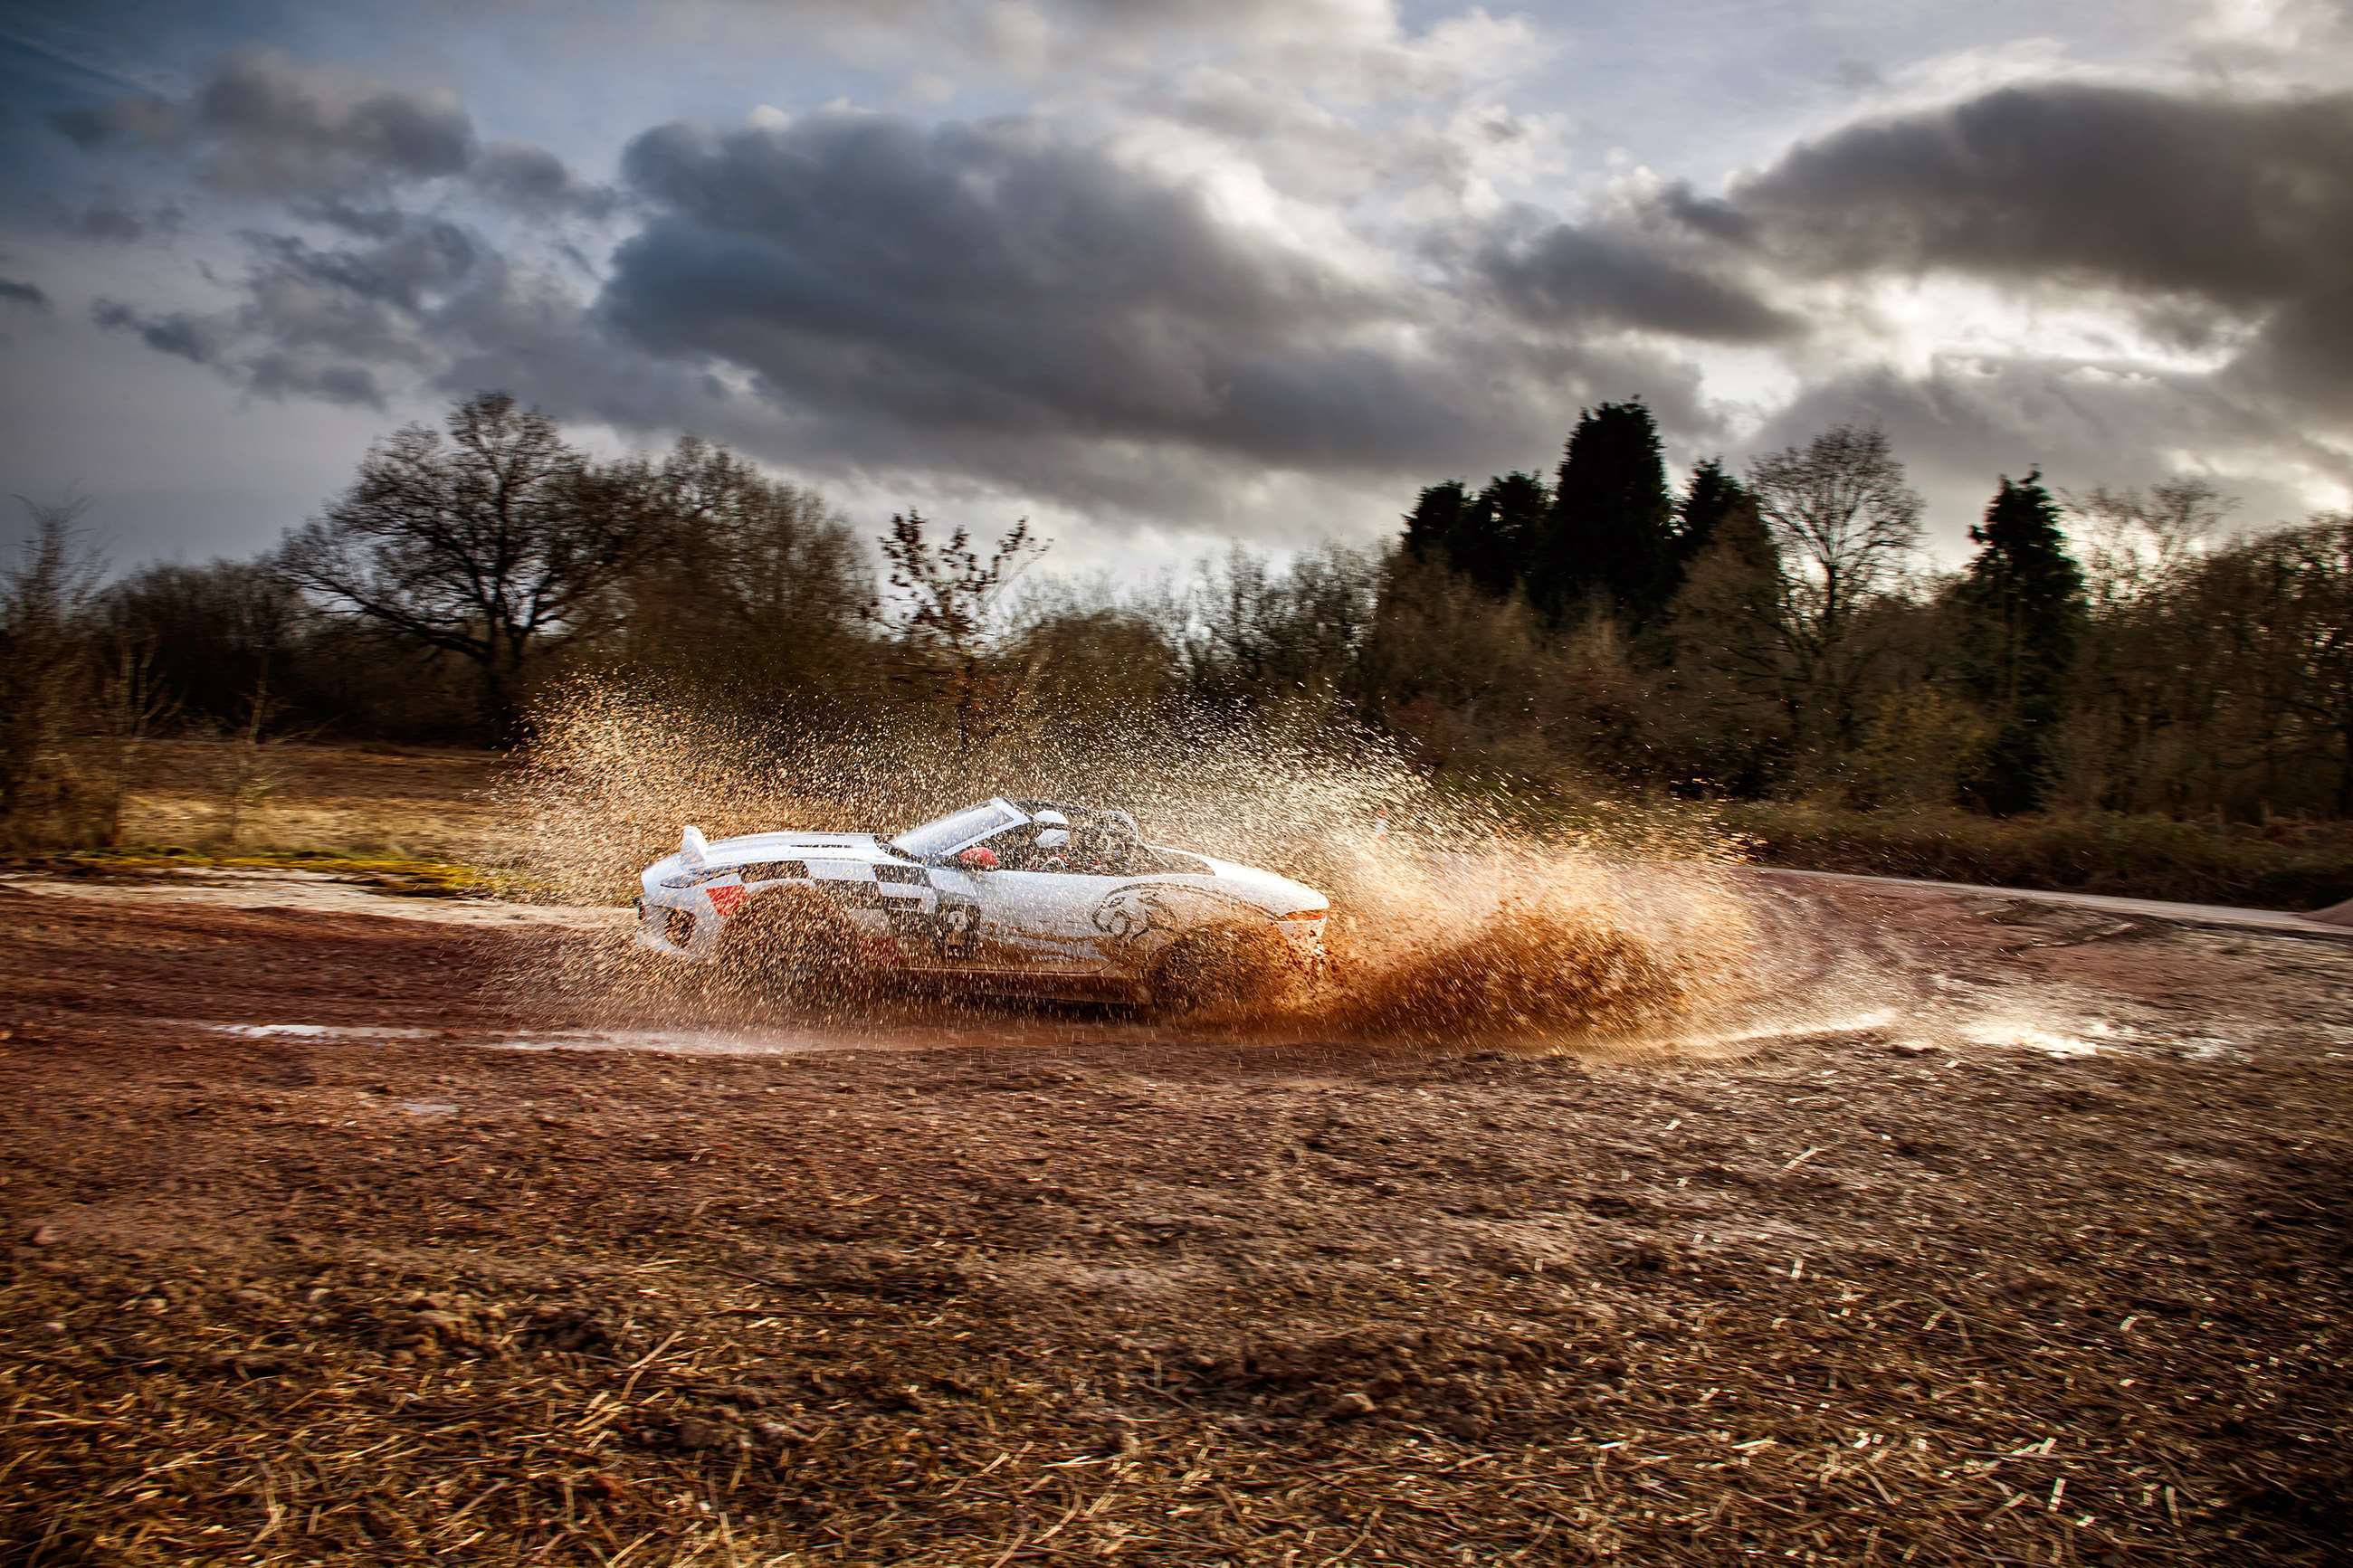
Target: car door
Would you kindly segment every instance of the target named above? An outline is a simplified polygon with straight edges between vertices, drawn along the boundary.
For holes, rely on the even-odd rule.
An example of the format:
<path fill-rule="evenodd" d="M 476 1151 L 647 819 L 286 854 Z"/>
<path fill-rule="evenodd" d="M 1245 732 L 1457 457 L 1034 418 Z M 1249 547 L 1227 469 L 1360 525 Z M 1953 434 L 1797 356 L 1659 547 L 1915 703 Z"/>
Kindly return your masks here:
<path fill-rule="evenodd" d="M 1094 912 L 1128 879 L 1060 871 L 1000 870 L 982 873 L 972 879 L 976 884 L 984 945 L 992 950 L 1020 955 L 1025 965 L 1059 972 L 1095 972 L 1109 966 Z"/>

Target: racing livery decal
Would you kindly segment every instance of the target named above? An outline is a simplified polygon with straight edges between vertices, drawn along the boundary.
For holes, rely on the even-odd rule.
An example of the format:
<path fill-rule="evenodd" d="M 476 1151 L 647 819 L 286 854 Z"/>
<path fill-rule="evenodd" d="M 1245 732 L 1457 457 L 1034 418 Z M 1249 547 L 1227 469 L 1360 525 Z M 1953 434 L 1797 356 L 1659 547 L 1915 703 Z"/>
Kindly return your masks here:
<path fill-rule="evenodd" d="M 1015 977 L 1041 994 L 1062 994 L 1072 983 L 1115 983 L 1129 993 L 1148 985 L 1152 963 L 1163 947 L 1191 931 L 1268 920 L 1306 951 L 1321 951 L 1323 895 L 1276 873 L 1145 843 L 1130 816 L 1078 804 L 999 797 L 890 837 L 865 833 L 767 833 L 709 842 L 696 828 L 683 830 L 679 848 L 643 871 L 637 936 L 640 945 L 675 958 L 703 963 L 722 955 L 735 921 L 773 889 L 800 887 L 821 892 L 860 935 L 866 961 L 882 968 L 944 975 Z M 988 858 L 958 863 L 975 848 L 989 849 Z"/>

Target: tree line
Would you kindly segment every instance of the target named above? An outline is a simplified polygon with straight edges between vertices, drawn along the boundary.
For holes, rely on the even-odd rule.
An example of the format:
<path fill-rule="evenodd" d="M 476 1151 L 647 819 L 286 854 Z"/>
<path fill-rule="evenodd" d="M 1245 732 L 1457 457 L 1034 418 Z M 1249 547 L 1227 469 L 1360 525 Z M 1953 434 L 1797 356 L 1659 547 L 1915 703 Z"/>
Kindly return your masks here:
<path fill-rule="evenodd" d="M 2353 519 L 2326 516 L 2263 534 L 2225 536 L 2232 502 L 2204 479 L 2177 477 L 2143 490 L 2054 491 L 2038 471 L 1998 479 L 1958 570 L 1936 571 L 1920 553 L 1922 504 L 1882 431 L 1844 425 L 1733 472 L 1718 459 L 1698 463 L 1679 494 L 1670 489 L 1649 411 L 1629 402 L 1586 411 L 1550 483 L 1529 473 L 1425 489 L 1381 577 L 1383 613 L 1411 620 L 1425 657 L 1384 668 L 1364 697 L 1382 721 L 1474 767 L 1516 732 L 1517 765 L 1540 770 L 1559 758 L 1588 773 L 1675 791 L 1741 798 L 1806 796 L 1852 807 L 1957 805 L 1999 816 L 2036 810 L 2106 811 L 2253 819 L 2277 811 L 2353 816 Z"/>
<path fill-rule="evenodd" d="M 1920 550 L 1922 503 L 1882 431 L 1846 425 L 1736 469 L 1711 458 L 1672 484 L 1651 412 L 1638 401 L 1584 410 L 1553 469 L 1425 487 L 1389 541 L 1276 559 L 1237 547 L 1186 574 L 1137 582 L 1056 578 L 1027 523 L 987 537 L 902 512 L 871 548 L 820 495 L 691 437 L 664 453 L 593 461 L 539 413 L 488 393 L 382 440 L 320 514 L 255 560 L 144 566 L 109 581 L 77 543 L 75 507 L 33 508 L 33 537 L 0 589 L 0 815 L 100 836 L 120 808 L 120 759 L 144 736 L 171 730 L 507 744 L 524 734 L 534 694 L 576 671 L 617 676 L 771 724 L 779 742 L 843 712 L 880 716 L 958 749 L 1018 747 L 1041 725 L 1279 715 L 1387 733 L 1441 777 L 1542 790 L 1631 789 L 1731 799 L 1800 798 L 1852 808 L 1960 806 L 1988 814 L 2109 811 L 2253 819 L 2283 811 L 2353 817 L 2353 520 L 2327 517 L 2260 534 L 2225 535 L 2232 503 L 2200 479 L 2070 496 L 2034 473 L 1998 479 L 1958 570 L 1936 570 Z"/>

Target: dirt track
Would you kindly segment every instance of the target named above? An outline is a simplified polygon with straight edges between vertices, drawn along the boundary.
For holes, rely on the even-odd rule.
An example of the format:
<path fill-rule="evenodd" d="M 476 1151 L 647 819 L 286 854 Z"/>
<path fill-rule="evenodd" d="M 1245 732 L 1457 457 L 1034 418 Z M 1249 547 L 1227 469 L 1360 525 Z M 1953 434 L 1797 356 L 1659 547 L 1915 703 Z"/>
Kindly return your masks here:
<path fill-rule="evenodd" d="M 128 902 L 0 887 L 0 1085 L 5 1285 L 0 1291 L 0 1559 L 40 1563 L 343 1561 L 1282 1563 L 1635 1561 L 2337 1561 L 2347 1499 L 2348 1108 L 2353 1101 L 2353 942 L 2237 933 L 1923 891 L 1823 887 L 1798 912 L 1823 955 L 1865 955 L 1856 994 L 1792 996 L 1788 1033 L 1580 1057 L 1409 1057 L 1354 1047 L 1235 1043 L 1079 1011 L 896 1020 L 859 1042 L 786 1027 L 656 1051 L 536 1050 L 659 1020 L 559 1011 L 511 984 L 518 946 L 594 936 L 303 910 Z"/>

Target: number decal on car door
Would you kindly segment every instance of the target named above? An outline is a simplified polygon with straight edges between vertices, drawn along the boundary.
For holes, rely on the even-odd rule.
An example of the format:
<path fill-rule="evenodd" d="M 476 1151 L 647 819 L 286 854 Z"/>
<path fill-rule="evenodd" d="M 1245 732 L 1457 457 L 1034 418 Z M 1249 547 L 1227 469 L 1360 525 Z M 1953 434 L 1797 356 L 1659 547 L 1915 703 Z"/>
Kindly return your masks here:
<path fill-rule="evenodd" d="M 976 903 L 950 902 L 943 900 L 934 920 L 934 943 L 940 958 L 944 961 L 969 961 L 976 953 L 978 936 L 979 910 Z"/>

